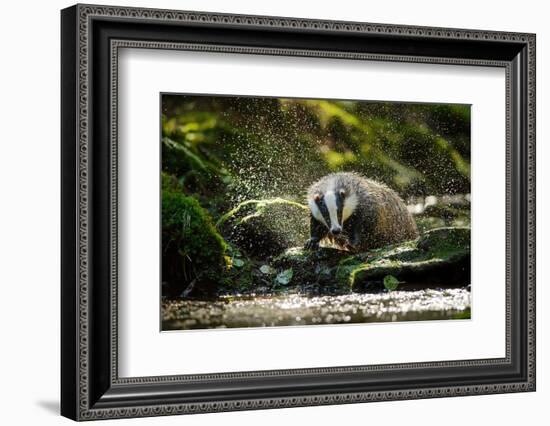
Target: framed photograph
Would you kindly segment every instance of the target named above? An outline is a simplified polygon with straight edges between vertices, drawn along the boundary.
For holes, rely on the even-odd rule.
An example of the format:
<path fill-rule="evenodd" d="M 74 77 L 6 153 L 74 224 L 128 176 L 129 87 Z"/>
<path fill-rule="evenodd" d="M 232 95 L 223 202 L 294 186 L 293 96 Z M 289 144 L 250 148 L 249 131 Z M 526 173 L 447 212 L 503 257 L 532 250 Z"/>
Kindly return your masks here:
<path fill-rule="evenodd" d="M 62 342 L 61 413 L 69 419 L 84 420 L 471 395 L 535 390 L 535 34 L 517 33 L 84 5 L 77 5 L 61 11 L 62 85 Z"/>

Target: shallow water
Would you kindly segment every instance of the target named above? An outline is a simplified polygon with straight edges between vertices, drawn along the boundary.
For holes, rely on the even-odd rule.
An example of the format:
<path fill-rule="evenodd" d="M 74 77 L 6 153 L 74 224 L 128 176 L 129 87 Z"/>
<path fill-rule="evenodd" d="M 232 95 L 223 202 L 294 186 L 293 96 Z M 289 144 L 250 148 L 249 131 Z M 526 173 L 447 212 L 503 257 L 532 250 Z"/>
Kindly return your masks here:
<path fill-rule="evenodd" d="M 318 296 L 314 297 L 299 295 L 225 297 L 212 301 L 180 300 L 164 301 L 162 305 L 162 330 L 202 329 L 207 328 L 229 328 L 331 324 L 455 319 L 470 319 L 470 290 L 460 289 L 425 289 L 413 291 L 397 291 L 372 294 L 351 294 L 335 296 Z"/>

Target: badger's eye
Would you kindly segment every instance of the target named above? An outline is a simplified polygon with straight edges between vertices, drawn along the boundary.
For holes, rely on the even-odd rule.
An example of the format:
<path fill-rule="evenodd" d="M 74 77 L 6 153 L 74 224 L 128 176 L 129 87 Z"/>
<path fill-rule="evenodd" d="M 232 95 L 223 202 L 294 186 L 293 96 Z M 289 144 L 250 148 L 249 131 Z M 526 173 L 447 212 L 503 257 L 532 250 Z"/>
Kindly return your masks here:
<path fill-rule="evenodd" d="M 341 197 L 344 198 L 345 198 L 346 195 L 345 190 L 341 189 L 343 190 L 339 190 L 341 191 L 339 192 Z"/>

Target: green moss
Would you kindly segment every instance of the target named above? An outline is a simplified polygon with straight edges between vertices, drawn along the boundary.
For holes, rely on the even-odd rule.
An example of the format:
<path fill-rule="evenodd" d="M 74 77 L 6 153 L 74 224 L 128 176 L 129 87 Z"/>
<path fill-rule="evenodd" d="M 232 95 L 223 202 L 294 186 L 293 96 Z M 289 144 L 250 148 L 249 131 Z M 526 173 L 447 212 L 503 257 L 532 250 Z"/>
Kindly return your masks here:
<path fill-rule="evenodd" d="M 379 291 L 384 289 L 383 279 L 391 275 L 400 281 L 400 287 L 410 284 L 436 285 L 440 286 L 451 285 L 464 285 L 469 283 L 470 228 L 440 228 L 425 233 L 420 238 L 362 253 L 351 254 L 347 252 L 328 248 L 322 248 L 316 251 L 305 250 L 299 247 L 288 249 L 273 260 L 273 265 L 280 270 L 292 268 L 297 282 L 318 285 L 324 293 L 344 293 L 352 291 Z"/>
<path fill-rule="evenodd" d="M 352 281 L 349 279 L 352 275 L 354 270 L 362 266 L 364 261 L 361 255 L 350 255 L 352 256 L 347 256 L 340 260 L 340 261 L 335 269 L 335 278 L 341 288 L 348 288 L 350 291 L 352 287 Z"/>
<path fill-rule="evenodd" d="M 423 234 L 417 243 L 417 247 L 421 250 L 447 254 L 451 252 L 469 250 L 470 246 L 470 227 L 447 227 L 443 228 L 434 229 Z"/>
<path fill-rule="evenodd" d="M 471 319 L 471 310 L 472 309 L 468 308 L 461 312 L 459 312 L 457 313 L 452 316 L 451 319 Z"/>
<path fill-rule="evenodd" d="M 351 287 L 357 290 L 374 281 L 381 281 L 387 275 L 392 275 L 404 281 L 413 282 L 432 282 L 440 284 L 455 284 L 460 281 L 464 284 L 469 284 L 470 262 L 470 229 L 466 227 L 449 227 L 435 229 L 424 233 L 419 239 L 396 246 L 380 249 L 376 255 L 350 271 L 349 280 Z"/>
<path fill-rule="evenodd" d="M 221 275 L 226 265 L 225 256 L 227 245 L 214 226 L 211 219 L 206 210 L 202 208 L 197 200 L 177 192 L 166 190 L 162 192 L 162 239 L 163 261 L 163 282 L 167 282 L 177 292 L 184 289 L 195 280 L 195 285 L 207 282 L 210 287 L 221 280 Z"/>
<path fill-rule="evenodd" d="M 179 192 L 181 192 L 183 189 L 181 185 L 176 177 L 170 174 L 165 172 L 161 172 L 161 183 L 162 191 Z"/>

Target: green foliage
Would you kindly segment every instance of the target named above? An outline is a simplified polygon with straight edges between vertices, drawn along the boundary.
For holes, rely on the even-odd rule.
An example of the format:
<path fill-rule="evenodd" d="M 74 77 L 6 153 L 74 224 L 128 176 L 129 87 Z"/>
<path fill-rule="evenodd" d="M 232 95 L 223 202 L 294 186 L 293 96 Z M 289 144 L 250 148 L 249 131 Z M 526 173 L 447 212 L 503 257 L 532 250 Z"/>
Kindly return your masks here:
<path fill-rule="evenodd" d="M 389 291 L 395 291 L 398 287 L 400 283 L 398 279 L 391 275 L 388 275 L 384 277 L 383 282 L 384 288 Z"/>
<path fill-rule="evenodd" d="M 163 281 L 167 282 L 181 291 L 194 280 L 211 283 L 218 282 L 225 267 L 225 253 L 228 246 L 215 228 L 209 215 L 200 205 L 196 199 L 184 195 L 180 193 L 164 190 L 162 194 L 162 241 L 163 263 Z M 163 185 L 169 183 L 168 179 L 163 179 Z"/>

